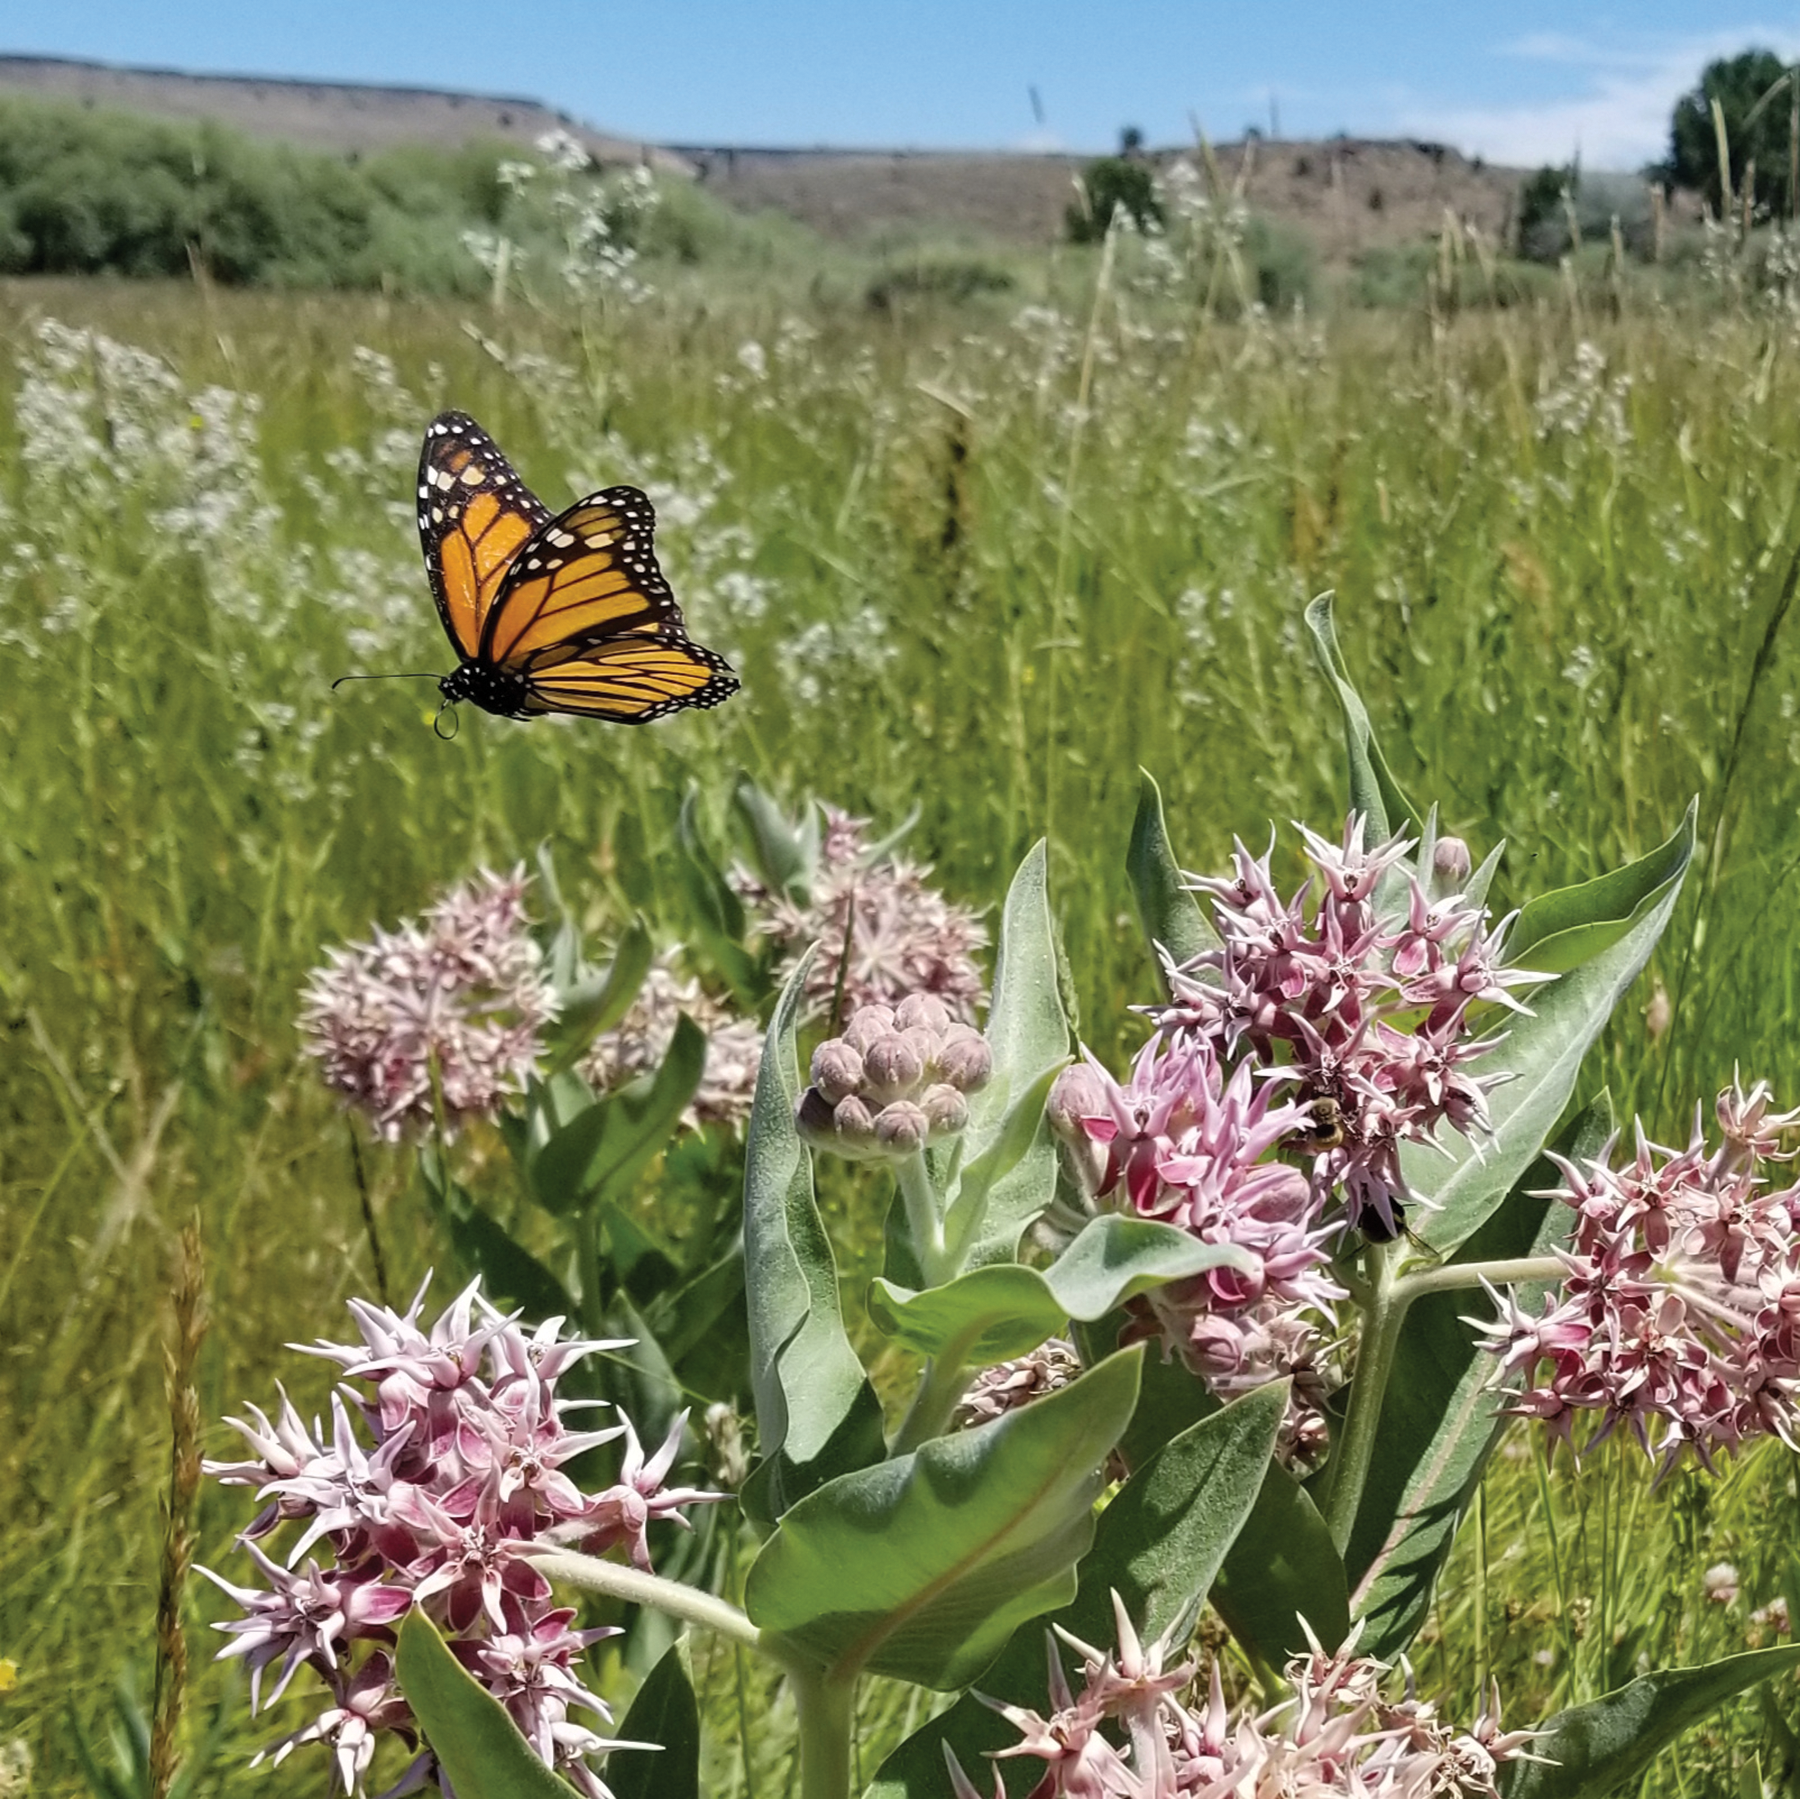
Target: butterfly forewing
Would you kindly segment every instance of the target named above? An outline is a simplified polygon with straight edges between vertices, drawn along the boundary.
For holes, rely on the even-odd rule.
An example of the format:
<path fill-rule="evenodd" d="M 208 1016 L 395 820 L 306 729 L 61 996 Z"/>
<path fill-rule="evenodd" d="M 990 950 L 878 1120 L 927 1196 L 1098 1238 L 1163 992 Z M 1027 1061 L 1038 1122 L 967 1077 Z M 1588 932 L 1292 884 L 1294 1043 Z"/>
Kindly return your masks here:
<path fill-rule="evenodd" d="M 426 430 L 421 454 L 417 492 L 418 524 L 430 583 L 446 631 L 464 660 L 477 658 L 486 626 L 517 552 L 552 518 L 548 510 L 524 485 L 492 440 L 465 413 L 443 412 Z"/>
<path fill-rule="evenodd" d="M 498 596 L 486 614 L 481 654 L 503 668 L 520 668 L 534 654 L 552 646 L 591 644 L 624 634 L 682 634 L 681 614 L 653 555 L 654 512 L 646 496 L 634 487 L 618 486 L 591 495 L 541 526 L 516 552 Z"/>

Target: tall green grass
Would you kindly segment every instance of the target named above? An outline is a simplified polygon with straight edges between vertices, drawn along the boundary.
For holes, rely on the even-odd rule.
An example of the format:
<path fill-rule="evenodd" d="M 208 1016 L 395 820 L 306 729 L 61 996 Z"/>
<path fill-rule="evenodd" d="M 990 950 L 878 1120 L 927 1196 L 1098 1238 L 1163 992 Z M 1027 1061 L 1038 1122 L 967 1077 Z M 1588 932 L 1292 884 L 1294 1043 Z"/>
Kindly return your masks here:
<path fill-rule="evenodd" d="M 675 815 L 690 784 L 721 854 L 736 770 L 796 802 L 809 792 L 890 823 L 919 808 L 913 843 L 955 898 L 991 905 L 1028 844 L 1045 834 L 1083 1039 L 1114 1059 L 1140 1038 L 1129 1007 L 1154 993 L 1121 866 L 1140 763 L 1158 776 L 1187 866 L 1342 809 L 1337 727 L 1299 629 L 1303 602 L 1335 587 L 1346 650 L 1398 774 L 1478 850 L 1506 838 L 1502 904 L 1594 874 L 1658 843 L 1698 792 L 1705 844 L 1669 936 L 1584 1076 L 1668 1138 L 1737 1066 L 1800 1095 L 1800 620 L 1800 385 L 1790 316 L 1636 303 L 1615 319 L 1564 295 L 1506 312 L 1221 325 L 1132 268 L 1079 260 L 1020 292 L 870 311 L 856 294 L 694 274 L 581 312 L 43 282 L 0 287 L 0 1016 L 9 1046 L 0 1112 L 0 1653 L 20 1664 L 0 1729 L 31 1744 L 43 1793 L 80 1791 L 68 1719 L 97 1720 L 122 1669 L 147 1686 L 166 1423 L 159 1348 L 168 1243 L 198 1214 L 216 1318 L 200 1363 L 203 1416 L 266 1398 L 279 1371 L 312 1403 L 325 1388 L 279 1346 L 339 1332 L 343 1298 L 373 1289 L 351 1132 L 297 1054 L 296 990 L 327 946 L 418 909 L 442 883 L 549 844 L 597 939 L 642 908 L 670 941 L 695 931 L 676 864 Z M 424 419 L 450 403 L 475 412 L 549 502 L 619 479 L 648 487 L 661 511 L 659 548 L 695 634 L 738 664 L 745 692 L 724 709 L 639 731 L 466 717 L 454 743 L 433 736 L 428 686 L 328 683 L 344 672 L 448 667 L 412 540 L 412 465 Z M 1629 1663 L 1716 1653 L 1788 1579 L 1788 1459 L 1763 1453 L 1712 1488 L 1605 1457 L 1580 1478 L 1499 1462 L 1422 1663 L 1468 1709 L 1484 1672 L 1503 1674 L 1513 1719 L 1604 1688 Z M 447 1256 L 399 1151 L 359 1150 L 398 1298 Z M 1724 1792 L 1765 1735 L 1754 1708 L 1719 1727 L 1705 1755 L 1657 1776 L 1671 1790 Z M 878 1239 L 876 1195 L 837 1199 L 853 1297 Z M 205 1495 L 200 1559 L 226 1569 L 242 1497 Z M 1729 1551 L 1746 1578 L 1737 1612 L 1702 1603 L 1697 1572 Z M 779 1718 L 755 1724 L 759 1795 L 785 1790 Z M 239 1750 L 279 1730 L 239 1722 L 219 1770 L 224 1790 L 248 1789 Z M 301 1754 L 257 1790 L 317 1791 L 325 1768 Z M 729 1727 L 737 1677 L 706 1664 L 710 1707 Z M 475 1182 L 506 1180 L 492 1144 L 472 1143 Z M 904 1722 L 873 1694 L 870 1744 Z M 1654 1036 L 1644 1010 L 1660 985 L 1674 1021 Z M 232 1610 L 208 1590 L 191 1595 L 195 1624 Z M 728 1742 L 713 1791 L 743 1790 Z"/>

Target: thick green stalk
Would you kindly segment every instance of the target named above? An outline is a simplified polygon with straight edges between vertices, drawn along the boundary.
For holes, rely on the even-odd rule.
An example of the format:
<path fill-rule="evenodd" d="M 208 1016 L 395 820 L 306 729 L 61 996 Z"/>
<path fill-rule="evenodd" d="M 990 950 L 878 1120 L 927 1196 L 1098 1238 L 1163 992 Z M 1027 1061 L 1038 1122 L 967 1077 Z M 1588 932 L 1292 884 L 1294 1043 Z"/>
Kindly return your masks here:
<path fill-rule="evenodd" d="M 853 1680 L 808 1669 L 790 1669 L 790 1682 L 796 1701 L 800 1758 L 800 1799 L 850 1799 L 852 1788 L 852 1722 Z"/>
<path fill-rule="evenodd" d="M 930 1287 L 942 1284 L 951 1272 L 946 1266 L 946 1248 L 937 1197 L 927 1167 L 924 1153 L 921 1149 L 896 1163 L 896 1175 L 903 1198 L 909 1227 L 920 1263 L 925 1285 Z"/>
<path fill-rule="evenodd" d="M 944 1432 L 968 1385 L 969 1375 L 963 1357 L 953 1342 L 945 1355 L 928 1360 L 912 1404 L 891 1446 L 891 1454 L 898 1455 L 909 1453 Z"/>
<path fill-rule="evenodd" d="M 1565 1264 L 1556 1256 L 1544 1256 L 1498 1260 L 1486 1263 L 1449 1264 L 1403 1276 L 1393 1284 L 1389 1297 L 1403 1310 L 1416 1299 L 1431 1293 L 1475 1288 L 1486 1282 L 1497 1287 L 1559 1280 L 1567 1272 Z"/>
<path fill-rule="evenodd" d="M 566 1550 L 547 1548 L 530 1553 L 531 1564 L 551 1580 L 653 1608 L 785 1662 L 744 1613 L 720 1598 L 693 1587 L 617 1563 Z"/>
<path fill-rule="evenodd" d="M 531 1562 L 547 1579 L 659 1610 L 770 1657 L 784 1667 L 795 1695 L 799 1729 L 801 1778 L 800 1799 L 850 1799 L 852 1780 L 852 1708 L 854 1676 L 827 1674 L 793 1656 L 779 1639 L 764 1634 L 735 1605 L 700 1590 L 635 1568 L 570 1551 L 547 1549 L 531 1553 Z"/>
<path fill-rule="evenodd" d="M 1356 1296 L 1365 1318 L 1348 1413 L 1329 1466 L 1323 1515 L 1339 1553 L 1346 1549 L 1366 1482 L 1402 1323 L 1412 1302 L 1429 1293 L 1479 1288 L 1484 1280 L 1497 1285 L 1556 1280 L 1566 1271 L 1558 1257 L 1532 1257 L 1442 1266 L 1397 1278 L 1393 1270 L 1401 1244 L 1368 1245 L 1363 1278 Z"/>
<path fill-rule="evenodd" d="M 1340 1555 L 1346 1549 L 1367 1478 L 1385 1390 L 1390 1375 L 1405 1305 L 1404 1299 L 1395 1300 L 1393 1266 L 1398 1245 L 1370 1243 L 1365 1252 L 1366 1298 L 1363 1302 L 1364 1319 L 1347 1419 L 1342 1433 L 1333 1449 L 1325 1507 L 1325 1521 Z"/>

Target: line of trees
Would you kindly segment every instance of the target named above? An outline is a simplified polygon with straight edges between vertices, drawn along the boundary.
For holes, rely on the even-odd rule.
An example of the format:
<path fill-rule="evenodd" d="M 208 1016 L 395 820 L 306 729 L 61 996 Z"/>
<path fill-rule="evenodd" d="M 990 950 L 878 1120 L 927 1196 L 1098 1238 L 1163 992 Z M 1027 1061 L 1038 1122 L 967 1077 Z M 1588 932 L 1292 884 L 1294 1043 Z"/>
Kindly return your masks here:
<path fill-rule="evenodd" d="M 1800 75 L 1770 50 L 1755 48 L 1708 64 L 1695 88 L 1677 102 L 1672 116 L 1670 153 L 1662 172 L 1673 183 L 1700 192 L 1715 212 L 1741 203 L 1746 187 L 1752 191 L 1754 208 L 1771 216 L 1785 218 L 1794 216 L 1800 141 Z M 1715 104 L 1724 128 L 1733 191 L 1728 197 L 1723 190 Z"/>
<path fill-rule="evenodd" d="M 499 219 L 506 197 L 498 172 L 505 147 L 473 145 L 457 151 L 407 146 L 361 160 L 261 142 L 218 124 L 173 122 L 52 102 L 0 100 L 0 272 L 185 275 L 197 264 L 225 283 L 303 286 L 395 286 L 412 292 L 478 291 L 487 279 L 462 247 L 461 232 Z"/>

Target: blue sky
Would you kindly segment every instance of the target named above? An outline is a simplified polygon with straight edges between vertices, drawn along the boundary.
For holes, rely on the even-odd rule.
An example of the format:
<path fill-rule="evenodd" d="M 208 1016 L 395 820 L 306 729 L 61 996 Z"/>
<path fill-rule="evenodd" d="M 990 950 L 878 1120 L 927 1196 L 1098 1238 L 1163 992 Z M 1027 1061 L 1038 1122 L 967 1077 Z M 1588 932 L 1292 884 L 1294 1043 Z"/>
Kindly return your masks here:
<path fill-rule="evenodd" d="M 1718 0 L 1583 4 L 1583 0 L 1392 0 L 1372 6 L 1309 0 L 911 0 L 880 6 L 861 0 L 636 0 L 630 7 L 587 0 L 309 0 L 305 6 L 245 6 L 242 0 L 65 0 L 57 6 L 9 8 L 0 50 L 210 70 L 456 88 L 540 97 L 604 128 L 662 143 L 1106 148 L 1122 124 L 1138 124 L 1153 144 L 1185 140 L 1192 116 L 1219 139 L 1270 121 L 1273 102 L 1284 135 L 1366 134 L 1430 136 L 1511 164 L 1563 161 L 1578 150 L 1588 167 L 1631 167 L 1662 152 L 1670 106 L 1708 58 L 1757 43 L 1800 57 L 1800 5 Z"/>

